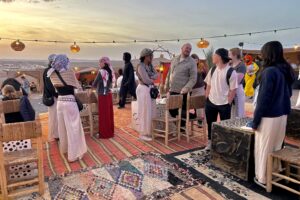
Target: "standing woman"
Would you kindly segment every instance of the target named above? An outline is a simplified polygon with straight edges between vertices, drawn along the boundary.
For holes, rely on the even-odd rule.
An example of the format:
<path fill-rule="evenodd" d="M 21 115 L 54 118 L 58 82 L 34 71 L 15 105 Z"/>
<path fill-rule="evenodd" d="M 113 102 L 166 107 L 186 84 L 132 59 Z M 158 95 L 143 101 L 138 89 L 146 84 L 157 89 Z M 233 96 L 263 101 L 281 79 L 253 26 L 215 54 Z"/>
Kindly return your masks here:
<path fill-rule="evenodd" d="M 113 111 L 112 96 L 111 91 L 113 80 L 113 71 L 111 68 L 110 59 L 107 57 L 102 57 L 99 62 L 100 69 L 94 82 L 93 83 L 93 87 L 97 87 L 98 99 L 99 123 L 99 138 L 103 138 L 105 139 L 109 138 L 114 137 L 114 116 Z"/>
<path fill-rule="evenodd" d="M 208 67 L 206 61 L 207 60 L 200 60 L 197 54 L 192 54 L 191 57 L 196 61 L 197 67 L 197 81 L 195 85 L 192 90 L 192 96 L 205 96 L 205 81 L 204 81 L 206 77 L 208 71 Z M 204 113 L 203 109 L 198 109 L 197 112 L 197 116 L 200 117 L 204 117 Z M 200 121 L 199 122 L 200 124 Z"/>
<path fill-rule="evenodd" d="M 87 151 L 86 142 L 79 111 L 74 94 L 74 90 L 80 86 L 75 76 L 75 74 L 69 67 L 69 58 L 65 55 L 57 55 L 51 65 L 52 68 L 47 72 L 47 76 L 50 77 L 52 83 L 56 89 L 58 93 L 57 106 L 57 113 L 60 151 L 63 153 L 67 153 L 69 162 L 73 162 L 77 160 L 82 158 Z"/>
<path fill-rule="evenodd" d="M 277 41 L 267 42 L 263 47 L 261 51 L 263 60 L 263 68 L 261 72 L 261 76 L 259 78 L 260 87 L 258 95 L 256 107 L 254 112 L 254 116 L 252 128 L 255 130 L 255 182 L 263 187 L 266 183 L 266 174 L 268 154 L 281 149 L 285 135 L 287 119 L 287 115 L 290 113 L 291 105 L 290 97 L 292 96 L 292 83 L 294 82 L 295 78 L 292 67 L 287 62 L 284 58 L 282 44 Z"/>
<path fill-rule="evenodd" d="M 247 70 L 245 64 L 242 62 L 241 51 L 239 48 L 234 48 L 229 51 L 229 56 L 231 59 L 231 65 L 235 70 L 237 74 L 238 82 L 238 86 L 234 100 L 231 113 L 231 119 L 240 118 L 246 117 L 245 116 L 245 95 L 243 87 L 244 78 Z"/>
<path fill-rule="evenodd" d="M 49 61 L 48 68 L 46 68 L 43 74 L 44 88 L 43 98 L 53 98 L 54 102 L 52 106 L 47 105 L 45 106 L 48 106 L 48 114 L 49 112 L 48 121 L 49 128 L 48 131 L 48 140 L 51 141 L 54 139 L 58 139 L 59 138 L 58 131 L 57 109 L 57 99 L 58 95 L 49 77 L 47 77 L 47 73 L 51 68 L 51 64 L 54 60 L 56 55 L 55 54 L 51 54 L 48 58 Z"/>
<path fill-rule="evenodd" d="M 155 115 L 154 110 L 155 112 L 155 100 L 152 99 L 150 95 L 150 85 L 154 85 L 154 81 L 157 77 L 157 75 L 156 70 L 152 67 L 153 51 L 150 49 L 146 48 L 141 51 L 140 58 L 140 63 L 137 68 L 137 75 L 139 79 L 139 83 L 137 89 L 136 89 L 138 108 L 138 117 L 140 125 L 140 138 L 141 140 L 150 141 L 152 140 L 151 125 L 152 120 Z"/>

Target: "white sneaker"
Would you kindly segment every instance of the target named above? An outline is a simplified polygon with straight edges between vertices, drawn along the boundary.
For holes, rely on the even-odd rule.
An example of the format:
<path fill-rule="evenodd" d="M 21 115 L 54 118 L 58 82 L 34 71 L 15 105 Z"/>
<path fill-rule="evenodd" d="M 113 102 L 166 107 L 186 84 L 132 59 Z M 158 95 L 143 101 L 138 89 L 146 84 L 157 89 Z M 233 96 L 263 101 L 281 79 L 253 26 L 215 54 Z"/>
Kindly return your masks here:
<path fill-rule="evenodd" d="M 208 140 L 207 145 L 205 149 L 206 150 L 211 150 L 211 140 Z"/>
<path fill-rule="evenodd" d="M 140 136 L 139 138 L 144 141 L 152 141 L 152 138 L 151 138 L 147 136 Z"/>

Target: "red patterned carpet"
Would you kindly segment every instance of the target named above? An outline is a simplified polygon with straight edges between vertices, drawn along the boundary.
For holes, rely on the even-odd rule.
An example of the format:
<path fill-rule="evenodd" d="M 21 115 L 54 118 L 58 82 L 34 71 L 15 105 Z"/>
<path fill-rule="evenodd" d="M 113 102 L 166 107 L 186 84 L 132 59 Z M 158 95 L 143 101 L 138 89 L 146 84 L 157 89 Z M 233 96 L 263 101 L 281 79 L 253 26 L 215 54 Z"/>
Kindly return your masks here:
<path fill-rule="evenodd" d="M 84 156 L 82 160 L 72 163 L 68 163 L 66 155 L 59 153 L 58 142 L 46 142 L 48 128 L 47 125 L 47 114 L 43 115 L 41 119 L 43 126 L 43 133 L 45 140 L 44 162 L 45 170 L 45 176 L 49 176 L 57 174 L 61 174 L 67 172 L 76 171 L 81 169 L 98 165 L 105 164 L 121 160 L 128 157 L 142 153 L 151 152 L 157 152 L 163 154 L 168 154 L 176 152 L 183 151 L 199 147 L 204 146 L 206 142 L 204 138 L 194 139 L 188 144 L 184 138 L 180 141 L 174 141 L 169 143 L 169 146 L 165 146 L 162 140 L 157 141 L 157 140 L 149 142 L 144 142 L 138 139 L 138 133 L 134 130 L 130 128 L 130 123 L 131 119 L 130 116 L 131 110 L 129 105 L 128 108 L 120 110 L 115 108 L 115 137 L 111 139 L 99 139 L 95 137 L 91 137 L 86 133 L 86 140 L 88 148 L 88 153 Z"/>

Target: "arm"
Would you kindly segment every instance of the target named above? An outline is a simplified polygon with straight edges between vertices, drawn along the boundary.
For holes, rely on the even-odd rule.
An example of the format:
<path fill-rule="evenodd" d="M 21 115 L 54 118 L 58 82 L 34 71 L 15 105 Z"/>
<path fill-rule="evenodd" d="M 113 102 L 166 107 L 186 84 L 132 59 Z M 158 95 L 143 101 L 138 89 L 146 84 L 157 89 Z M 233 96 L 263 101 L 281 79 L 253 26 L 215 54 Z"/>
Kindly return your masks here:
<path fill-rule="evenodd" d="M 262 76 L 261 82 L 258 95 L 256 108 L 254 112 L 254 115 L 253 124 L 252 128 L 256 130 L 259 126 L 262 118 L 263 116 L 269 108 L 270 103 L 271 105 L 273 90 L 274 75 L 273 73 L 269 71 L 265 71 Z"/>
<path fill-rule="evenodd" d="M 135 82 L 134 71 L 132 64 L 129 65 L 131 66 L 125 67 L 124 71 L 124 75 L 127 74 L 128 74 L 127 83 L 126 81 L 125 85 L 129 85 L 130 83 Z M 129 72 L 126 72 L 127 71 Z"/>
<path fill-rule="evenodd" d="M 207 97 L 208 99 L 210 92 L 211 86 L 209 85 L 208 84 L 205 92 L 206 99 Z"/>
<path fill-rule="evenodd" d="M 147 72 L 145 68 L 144 67 L 140 65 L 138 68 L 138 73 L 140 77 L 141 80 L 144 84 L 151 85 L 153 84 L 153 80 L 149 77 Z"/>
<path fill-rule="evenodd" d="M 189 78 L 190 76 L 189 80 L 182 90 L 182 93 L 186 93 L 190 91 L 194 86 L 196 84 L 197 78 L 197 66 L 195 61 L 193 61 L 193 63 L 190 69 L 189 70 Z"/>
<path fill-rule="evenodd" d="M 233 101 L 236 94 L 236 89 L 237 89 L 239 84 L 238 79 L 238 74 L 234 71 L 233 71 L 230 78 L 229 82 L 229 86 L 230 90 L 228 96 L 228 103 L 231 104 L 232 104 Z"/>
<path fill-rule="evenodd" d="M 99 72 L 101 71 L 99 71 L 92 85 L 93 88 L 96 88 L 100 80 L 101 73 Z"/>

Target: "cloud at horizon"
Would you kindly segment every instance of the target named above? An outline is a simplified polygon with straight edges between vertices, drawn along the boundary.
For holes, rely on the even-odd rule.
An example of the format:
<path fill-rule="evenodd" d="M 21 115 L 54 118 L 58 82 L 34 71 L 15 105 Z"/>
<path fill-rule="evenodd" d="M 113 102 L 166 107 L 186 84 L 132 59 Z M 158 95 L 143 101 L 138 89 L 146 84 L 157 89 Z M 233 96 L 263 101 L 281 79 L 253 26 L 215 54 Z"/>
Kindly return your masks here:
<path fill-rule="evenodd" d="M 184 1 L 176 0 L 167 0 L 163 1 L 157 0 L 148 1 L 134 0 L 129 1 L 115 0 L 108 1 L 100 0 L 91 0 L 37 1 L 17 0 L 9 3 L 0 3 L 0 37 L 6 37 L 30 39 L 85 41 L 142 40 L 147 39 L 151 40 L 160 39 L 200 37 L 214 35 L 246 32 L 299 26 L 297 20 L 300 1 L 294 0 L 288 0 L 283 3 L 279 0 L 267 1 L 254 0 L 250 2 L 239 2 L 232 0 L 220 3 L 216 1 L 202 0 L 203 1 L 191 0 Z M 14 52 L 9 46 L 11 41 L 0 40 L 0 58 L 22 59 L 26 58 L 45 59 L 49 53 L 67 53 L 71 58 L 80 59 L 97 59 L 102 55 L 107 55 L 115 59 L 120 59 L 123 51 L 130 51 L 136 57 L 143 47 L 155 48 L 157 44 L 142 43 L 138 44 L 88 44 L 79 44 L 82 50 L 77 54 L 71 54 L 69 50 L 70 44 L 54 44 L 27 42 L 24 52 Z M 260 35 L 213 39 L 209 40 L 213 47 L 235 47 L 240 42 L 261 44 L 271 40 L 278 40 L 285 44 L 292 45 L 300 42 L 299 36 L 300 29 L 286 32 L 272 33 Z M 178 53 L 183 42 L 159 43 L 174 53 Z M 193 45 L 195 52 L 203 56 L 201 50 L 196 48 L 196 41 L 190 41 Z M 260 48 L 260 45 L 254 45 L 246 44 L 245 48 Z"/>

